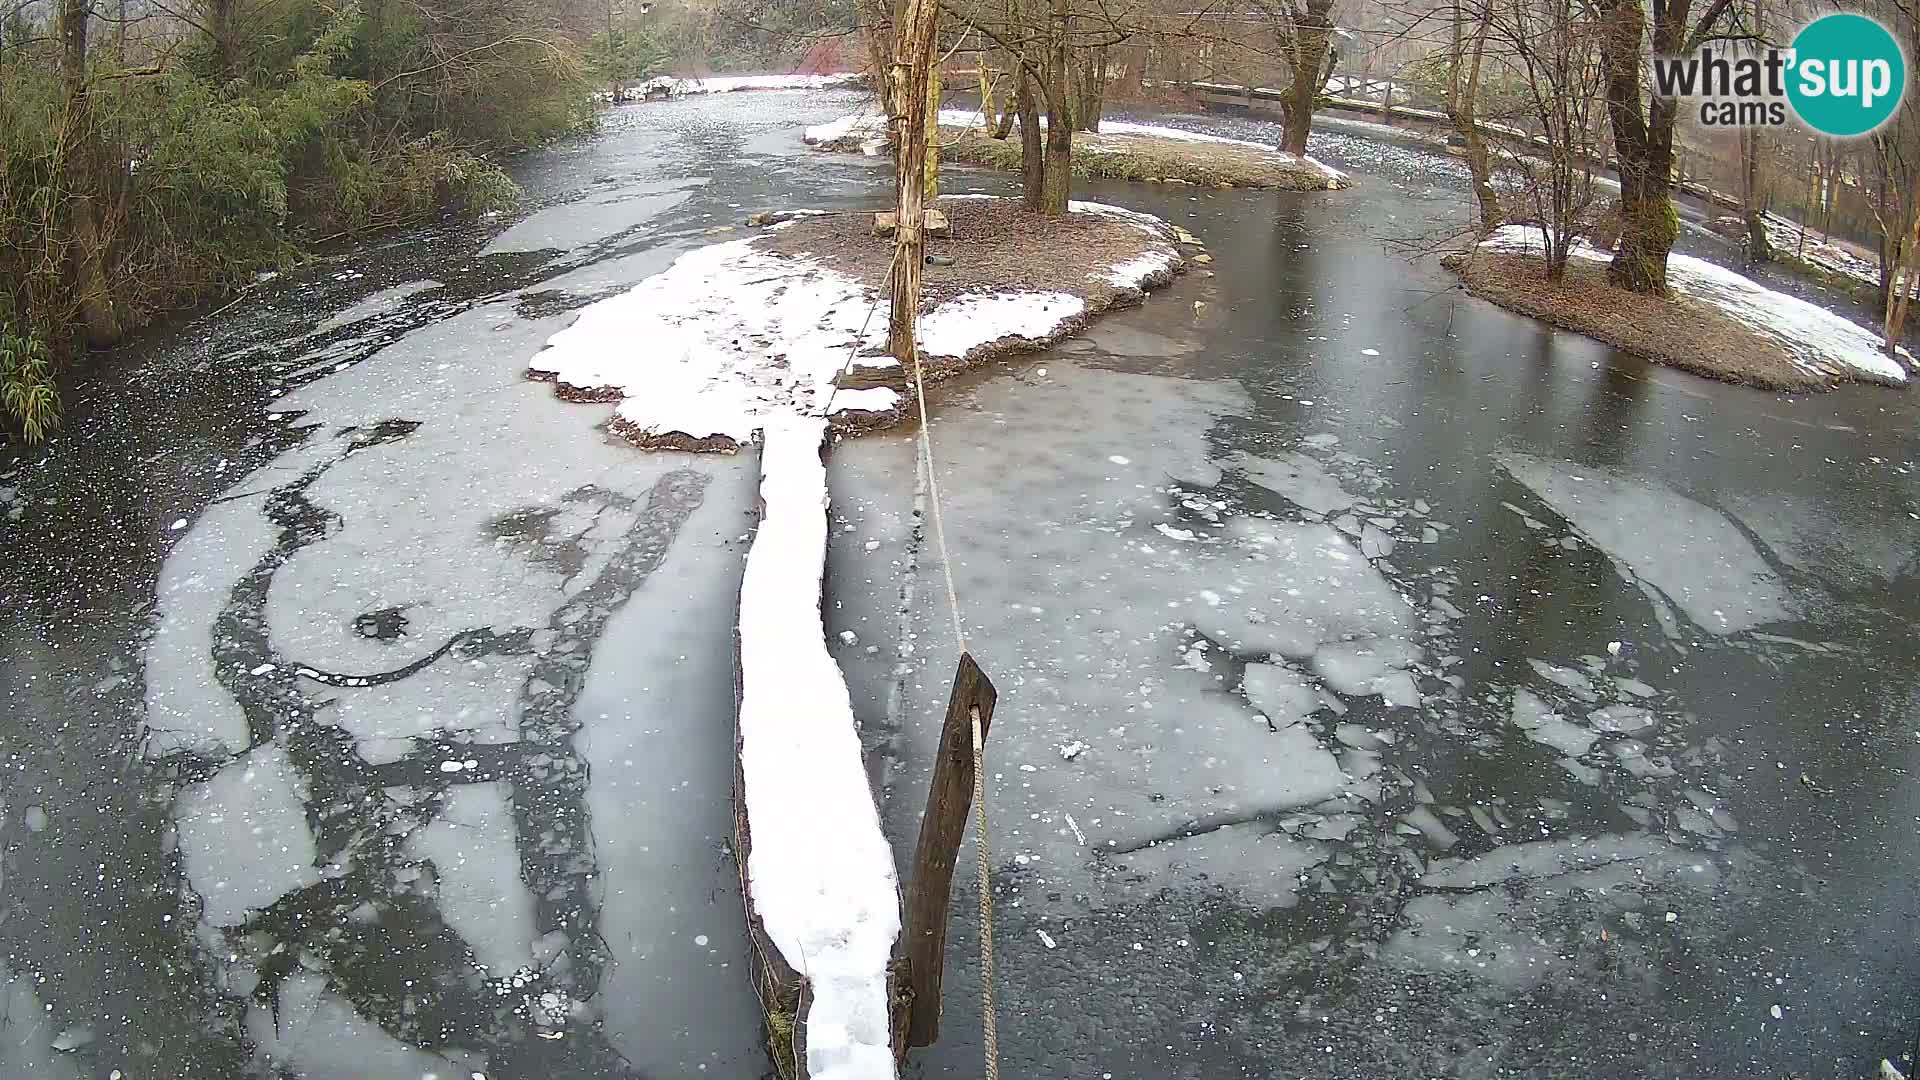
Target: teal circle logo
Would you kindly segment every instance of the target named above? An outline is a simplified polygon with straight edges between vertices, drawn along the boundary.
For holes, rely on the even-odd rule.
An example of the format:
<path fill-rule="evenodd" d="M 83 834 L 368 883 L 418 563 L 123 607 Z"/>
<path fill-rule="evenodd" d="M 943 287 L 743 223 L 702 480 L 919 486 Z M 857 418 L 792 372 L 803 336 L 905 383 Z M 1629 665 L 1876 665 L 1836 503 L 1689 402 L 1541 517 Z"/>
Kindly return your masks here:
<path fill-rule="evenodd" d="M 1876 130 L 1900 108 L 1906 90 L 1907 62 L 1898 43 L 1891 33 L 1876 20 L 1853 13 L 1834 13 L 1812 20 L 1793 40 L 1793 69 L 1788 78 L 1787 96 L 1795 112 L 1806 125 L 1820 133 L 1836 137 L 1860 136 Z"/>

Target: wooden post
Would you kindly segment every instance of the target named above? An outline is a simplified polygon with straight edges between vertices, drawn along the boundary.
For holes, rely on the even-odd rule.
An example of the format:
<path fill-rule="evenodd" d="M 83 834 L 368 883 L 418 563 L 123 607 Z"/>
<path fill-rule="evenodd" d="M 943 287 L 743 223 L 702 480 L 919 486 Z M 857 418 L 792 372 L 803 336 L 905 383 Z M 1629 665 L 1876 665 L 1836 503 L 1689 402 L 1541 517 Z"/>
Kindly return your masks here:
<path fill-rule="evenodd" d="M 976 712 L 984 742 L 997 698 L 995 688 L 969 653 L 961 654 L 939 744 L 907 892 L 902 941 L 912 995 L 906 1045 L 925 1046 L 935 1042 L 939 1033 L 942 982 L 952 878 L 974 792 L 975 766 L 972 727 Z"/>

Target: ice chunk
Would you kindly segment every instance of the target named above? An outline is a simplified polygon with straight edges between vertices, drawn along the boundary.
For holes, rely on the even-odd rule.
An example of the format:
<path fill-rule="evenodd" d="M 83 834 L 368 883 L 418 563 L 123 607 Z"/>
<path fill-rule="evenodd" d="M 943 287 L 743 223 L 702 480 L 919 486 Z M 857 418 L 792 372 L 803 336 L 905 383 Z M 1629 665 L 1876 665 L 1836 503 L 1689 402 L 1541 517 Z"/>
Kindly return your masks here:
<path fill-rule="evenodd" d="M 1658 481 L 1505 451 L 1495 456 L 1499 464 L 1576 528 L 1584 539 L 1607 554 L 1624 575 L 1657 591 L 1708 633 L 1727 634 L 1792 618 L 1790 599 L 1779 579 L 1740 530 L 1719 512 L 1686 498 Z"/>
<path fill-rule="evenodd" d="M 476 1075 L 484 1064 L 484 1058 L 454 1050 L 442 1057 L 399 1042 L 379 1025 L 361 1016 L 350 1003 L 327 989 L 324 977 L 298 970 L 279 984 L 277 1010 L 255 1003 L 247 1012 L 245 1028 L 265 1066 L 305 1080 L 365 1080 L 374 1076 L 410 1080 Z"/>
<path fill-rule="evenodd" d="M 410 858 L 432 861 L 439 880 L 439 908 L 448 925 L 466 941 L 480 964 L 495 978 L 533 965 L 534 900 L 522 881 L 514 821 L 505 786 L 498 783 L 457 785 L 448 791 L 440 816 L 410 836 L 405 848 Z"/>
<path fill-rule="evenodd" d="M 1242 689 L 1249 701 L 1278 728 L 1305 720 L 1320 706 L 1318 695 L 1302 676 L 1290 667 L 1282 664 L 1252 663 L 1247 665 L 1243 677 Z"/>
<path fill-rule="evenodd" d="M 1358 641 L 1326 645 L 1315 652 L 1312 662 L 1314 670 L 1336 692 L 1349 696 L 1383 695 L 1389 705 L 1404 706 L 1418 704 L 1418 696 L 1410 675 L 1400 669 L 1411 663 L 1415 655 L 1411 647 L 1400 639 L 1365 639 Z"/>
<path fill-rule="evenodd" d="M 1291 906 L 1299 887 L 1299 875 L 1325 858 L 1320 845 L 1273 831 L 1271 826 L 1255 823 L 1235 823 L 1198 834 L 1162 840 L 1112 859 L 1114 864 L 1153 883 L 1206 884 L 1229 891 L 1245 901 L 1263 907 Z"/>
<path fill-rule="evenodd" d="M 1339 481 L 1315 460 L 1302 454 L 1283 451 L 1272 456 L 1260 457 L 1243 453 L 1233 459 L 1234 463 L 1254 483 L 1285 498 L 1317 518 L 1324 519 L 1352 507 L 1358 500 L 1343 489 Z"/>
<path fill-rule="evenodd" d="M 255 749 L 217 772 L 211 779 L 183 790 L 175 806 L 180 848 L 189 881 L 202 899 L 205 921 L 216 927 L 233 927 L 287 893 L 320 881 L 315 842 L 308 826 L 302 786 L 284 749 L 268 744 Z"/>

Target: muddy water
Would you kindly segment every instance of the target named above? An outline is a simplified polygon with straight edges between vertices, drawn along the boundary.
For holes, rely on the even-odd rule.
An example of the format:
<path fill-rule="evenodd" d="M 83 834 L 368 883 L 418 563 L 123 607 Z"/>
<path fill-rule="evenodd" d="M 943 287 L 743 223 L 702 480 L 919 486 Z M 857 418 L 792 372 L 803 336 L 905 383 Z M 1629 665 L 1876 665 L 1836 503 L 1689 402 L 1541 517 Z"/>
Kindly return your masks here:
<path fill-rule="evenodd" d="M 1362 177 L 1352 192 L 1295 196 L 1110 185 L 1088 194 L 1169 216 L 1208 240 L 1214 268 L 1070 345 L 944 393 L 935 423 L 970 641 L 1002 686 L 994 750 L 1002 1042 L 1010 1075 L 1855 1075 L 1910 1034 L 1915 685 L 1914 410 L 1904 395 L 1857 388 L 1795 401 L 1656 370 L 1469 300 L 1386 244 L 1452 227 L 1463 201 L 1454 167 L 1400 148 L 1324 136 L 1314 149 Z M 562 404 L 520 378 L 526 359 L 581 306 L 632 284 L 755 208 L 870 201 L 886 183 L 869 163 L 808 155 L 794 129 L 854 107 L 854 97 L 746 94 L 621 111 L 601 136 L 520 163 L 537 206 L 512 220 L 422 230 L 264 287 L 239 306 L 115 357 L 81 392 L 66 437 L 0 466 L 4 811 L 0 873 L 1 1076 L 751 1076 L 763 1073 L 729 851 L 730 623 L 755 462 L 630 451 L 602 436 L 603 408 Z M 860 706 L 892 835 L 909 844 L 950 649 L 936 554 L 915 533 L 911 444 L 882 435 L 839 447 L 828 614 Z M 913 1067 L 928 1076 L 977 1075 L 978 1024 L 962 923 L 943 1043 Z M 1004 192 L 1003 177 L 971 175 L 957 186 Z"/>

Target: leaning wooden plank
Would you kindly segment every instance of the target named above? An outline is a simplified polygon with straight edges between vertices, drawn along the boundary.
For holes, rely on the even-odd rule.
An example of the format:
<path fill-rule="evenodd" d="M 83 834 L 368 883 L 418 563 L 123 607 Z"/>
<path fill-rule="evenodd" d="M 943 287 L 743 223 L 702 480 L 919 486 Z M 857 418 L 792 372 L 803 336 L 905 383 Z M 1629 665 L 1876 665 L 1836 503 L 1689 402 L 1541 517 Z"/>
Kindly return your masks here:
<path fill-rule="evenodd" d="M 827 486 L 821 448 L 827 426 L 819 418 L 768 419 L 761 463 L 761 520 L 745 566 L 739 622 L 740 669 L 739 756 L 747 901 L 755 924 L 799 984 L 780 993 L 794 1011 L 791 1036 L 798 1072 L 817 1080 L 875 1080 L 894 1077 L 888 998 L 889 961 L 900 927 L 898 888 L 892 859 L 868 785 L 847 687 L 826 646 L 820 604 L 827 534 Z M 762 989 L 781 976 L 777 965 L 763 964 Z"/>
<path fill-rule="evenodd" d="M 908 1046 L 931 1046 L 939 1036 L 945 951 L 952 878 L 973 799 L 975 780 L 974 716 L 983 741 L 989 730 L 998 693 L 970 653 L 962 653 L 956 672 L 921 825 L 906 898 L 905 936 L 901 944 L 911 988 Z"/>

